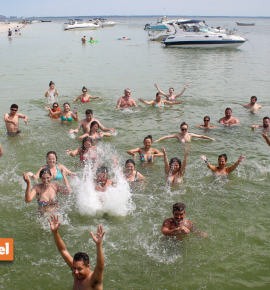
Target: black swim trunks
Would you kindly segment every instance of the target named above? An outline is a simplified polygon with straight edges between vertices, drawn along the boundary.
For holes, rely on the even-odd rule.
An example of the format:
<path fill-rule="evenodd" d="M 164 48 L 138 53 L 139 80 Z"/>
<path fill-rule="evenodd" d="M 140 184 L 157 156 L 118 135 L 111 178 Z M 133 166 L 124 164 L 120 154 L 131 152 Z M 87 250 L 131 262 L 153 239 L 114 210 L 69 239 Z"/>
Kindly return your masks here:
<path fill-rule="evenodd" d="M 16 131 L 18 132 L 7 132 L 7 135 L 11 137 L 14 137 L 20 134 L 21 132 L 21 130 Z"/>

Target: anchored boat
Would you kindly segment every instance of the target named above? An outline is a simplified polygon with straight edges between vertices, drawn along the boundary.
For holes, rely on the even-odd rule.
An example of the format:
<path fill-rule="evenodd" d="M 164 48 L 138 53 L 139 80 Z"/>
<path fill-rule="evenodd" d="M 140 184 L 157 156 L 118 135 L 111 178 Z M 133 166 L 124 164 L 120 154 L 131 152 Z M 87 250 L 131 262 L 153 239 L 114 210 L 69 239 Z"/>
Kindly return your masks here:
<path fill-rule="evenodd" d="M 92 23 L 87 23 L 83 22 L 83 19 L 69 19 L 69 22 L 66 24 L 64 24 L 63 29 L 66 30 L 90 30 L 99 28 L 100 26 L 96 24 Z"/>

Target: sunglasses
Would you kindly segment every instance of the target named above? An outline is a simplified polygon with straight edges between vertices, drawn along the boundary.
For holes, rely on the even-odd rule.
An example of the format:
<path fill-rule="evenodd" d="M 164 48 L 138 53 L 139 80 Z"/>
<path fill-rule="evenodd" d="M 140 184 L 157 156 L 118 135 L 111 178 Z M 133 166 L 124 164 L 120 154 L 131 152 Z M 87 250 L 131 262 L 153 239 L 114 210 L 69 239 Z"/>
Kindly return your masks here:
<path fill-rule="evenodd" d="M 53 108 L 58 108 L 58 106 L 53 106 Z"/>
<path fill-rule="evenodd" d="M 207 121 L 207 122 L 211 120 L 207 119 L 203 120 L 206 121 Z"/>
<path fill-rule="evenodd" d="M 86 92 L 88 91 L 84 91 L 82 92 Z"/>
<path fill-rule="evenodd" d="M 10 110 L 15 112 L 19 110 L 16 109 L 10 109 Z"/>
<path fill-rule="evenodd" d="M 181 131 L 187 131 L 189 129 L 185 128 L 181 128 Z"/>

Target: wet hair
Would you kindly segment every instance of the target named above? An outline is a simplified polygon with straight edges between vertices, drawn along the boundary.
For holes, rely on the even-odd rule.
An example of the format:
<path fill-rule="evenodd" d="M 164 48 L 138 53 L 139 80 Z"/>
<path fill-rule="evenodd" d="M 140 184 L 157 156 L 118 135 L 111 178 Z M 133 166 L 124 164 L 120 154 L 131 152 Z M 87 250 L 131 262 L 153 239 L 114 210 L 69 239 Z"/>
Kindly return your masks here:
<path fill-rule="evenodd" d="M 257 97 L 256 96 L 252 96 L 251 99 L 255 99 L 255 101 L 257 101 Z"/>
<path fill-rule="evenodd" d="M 225 113 L 228 109 L 229 110 L 232 112 L 232 109 L 228 107 L 228 108 L 225 109 Z"/>
<path fill-rule="evenodd" d="M 18 109 L 18 105 L 16 104 L 12 104 L 10 108 L 11 110 L 13 108 Z"/>
<path fill-rule="evenodd" d="M 83 261 L 83 263 L 86 267 L 87 266 L 89 265 L 89 258 L 88 254 L 87 254 L 83 252 L 77 252 L 74 256 L 73 261 L 77 262 L 78 261 Z"/>
<path fill-rule="evenodd" d="M 54 85 L 56 84 L 52 81 L 50 81 L 49 86 Z"/>
<path fill-rule="evenodd" d="M 156 93 L 156 97 L 160 94 L 162 93 L 158 92 Z"/>
<path fill-rule="evenodd" d="M 180 130 L 182 127 L 182 126 L 186 125 L 188 128 L 188 124 L 184 122 L 182 122 L 180 126 Z"/>
<path fill-rule="evenodd" d="M 54 101 L 53 106 L 56 104 L 59 108 L 59 104 L 56 102 L 55 103 Z"/>
<path fill-rule="evenodd" d="M 85 114 L 93 114 L 93 111 L 91 109 L 87 109 L 85 112 Z"/>
<path fill-rule="evenodd" d="M 204 118 L 204 122 L 207 117 L 210 121 L 210 117 L 209 116 L 205 116 Z"/>
<path fill-rule="evenodd" d="M 169 87 L 169 91 L 171 89 L 174 91 L 174 88 L 171 87 L 170 89 Z"/>
<path fill-rule="evenodd" d="M 270 120 L 269 117 L 264 117 L 263 120 L 267 119 Z"/>
<path fill-rule="evenodd" d="M 177 171 L 180 171 L 181 167 L 181 160 L 179 158 L 175 157 L 173 159 L 172 157 L 169 163 L 170 168 L 172 171 L 172 164 L 176 162 L 179 164 L 179 170 Z"/>
<path fill-rule="evenodd" d="M 51 154 L 55 155 L 56 161 L 57 164 L 57 155 L 55 151 L 49 151 L 46 155 L 46 160 L 50 154 Z"/>
<path fill-rule="evenodd" d="M 49 174 L 51 176 L 52 175 L 50 169 L 46 168 L 44 168 L 40 171 L 39 176 L 39 178 L 41 178 L 43 174 Z"/>
<path fill-rule="evenodd" d="M 106 166 L 100 166 L 96 171 L 96 175 L 99 175 L 100 173 L 104 173 L 108 175 L 108 170 Z"/>
<path fill-rule="evenodd" d="M 99 127 L 99 123 L 97 121 L 93 121 L 90 126 L 90 131 L 94 125 L 98 125 L 98 129 Z"/>
<path fill-rule="evenodd" d="M 145 142 L 146 139 L 150 139 L 152 142 L 152 135 L 149 135 L 145 137 L 144 140 Z"/>
<path fill-rule="evenodd" d="M 85 152 L 86 148 L 84 147 L 84 143 L 88 141 L 92 144 L 92 139 L 88 136 L 87 136 L 83 138 L 82 143 L 82 154 Z"/>
<path fill-rule="evenodd" d="M 218 160 L 223 157 L 224 157 L 227 162 L 227 155 L 225 154 L 221 154 L 220 156 L 219 154 Z"/>
<path fill-rule="evenodd" d="M 87 91 L 87 88 L 84 86 L 83 85 L 82 91 L 85 90 Z"/>
<path fill-rule="evenodd" d="M 135 163 L 134 160 L 130 159 L 128 159 L 125 163 L 125 168 L 127 164 L 130 163 L 132 163 L 135 167 Z"/>
<path fill-rule="evenodd" d="M 127 90 L 131 90 L 128 88 L 127 88 L 123 91 L 126 92 Z"/>
<path fill-rule="evenodd" d="M 175 203 L 173 206 L 173 212 L 176 211 L 181 211 L 185 210 L 186 207 L 185 204 L 181 203 Z"/>
<path fill-rule="evenodd" d="M 62 105 L 65 106 L 66 104 L 69 105 L 70 108 L 70 104 L 67 102 L 66 102 Z"/>

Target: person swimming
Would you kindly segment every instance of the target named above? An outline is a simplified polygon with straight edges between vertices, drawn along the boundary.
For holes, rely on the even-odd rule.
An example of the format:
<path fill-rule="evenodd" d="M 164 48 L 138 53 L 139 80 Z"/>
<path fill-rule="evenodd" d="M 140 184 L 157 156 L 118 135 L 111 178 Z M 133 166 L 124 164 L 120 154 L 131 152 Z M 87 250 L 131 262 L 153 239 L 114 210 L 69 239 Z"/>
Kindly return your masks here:
<path fill-rule="evenodd" d="M 109 137 L 112 135 L 109 133 L 99 132 L 97 131 L 99 128 L 100 127 L 98 122 L 97 121 L 93 121 L 90 126 L 90 129 L 89 133 L 84 134 L 78 137 L 78 140 L 81 140 L 88 136 L 91 138 L 92 142 L 95 141 L 100 141 L 105 135 L 105 137 Z"/>
<path fill-rule="evenodd" d="M 139 101 L 140 101 L 148 105 L 151 105 L 156 108 L 164 107 L 165 104 L 172 105 L 181 104 L 185 101 L 175 102 L 173 102 L 165 100 L 161 100 L 162 96 L 162 94 L 158 92 L 157 94 L 156 92 L 156 100 L 148 101 L 146 101 L 140 98 Z"/>
<path fill-rule="evenodd" d="M 179 94 L 174 95 L 174 89 L 172 88 L 169 89 L 169 94 L 167 94 L 160 90 L 157 84 L 154 84 L 157 89 L 159 92 L 160 93 L 167 98 L 167 102 L 168 101 L 174 102 L 176 99 L 177 98 L 183 94 L 188 87 L 188 85 L 186 85 L 182 92 Z"/>
<path fill-rule="evenodd" d="M 239 164 L 244 161 L 245 157 L 242 155 L 240 156 L 238 160 L 234 165 L 227 167 L 226 166 L 227 160 L 227 156 L 226 154 L 222 154 L 218 157 L 218 161 L 219 165 L 218 167 L 211 165 L 205 155 L 201 155 L 201 159 L 205 162 L 208 168 L 212 170 L 213 174 L 217 176 L 229 176 L 230 173 L 234 171 Z"/>
<path fill-rule="evenodd" d="M 66 102 L 66 103 L 63 104 L 64 110 L 58 111 L 59 112 L 54 112 L 48 107 L 47 106 L 47 110 L 49 110 L 52 116 L 60 116 L 61 118 L 61 122 L 66 124 L 71 122 L 72 120 L 79 121 L 79 118 L 77 109 L 73 110 L 75 111 L 75 115 L 74 113 L 70 111 L 70 104 Z"/>
<path fill-rule="evenodd" d="M 45 96 L 47 99 L 47 103 L 52 104 L 50 103 L 57 102 L 57 96 L 59 95 L 57 90 L 55 88 L 55 83 L 52 81 L 50 81 L 49 85 L 50 89 L 45 91 Z"/>
<path fill-rule="evenodd" d="M 56 102 L 54 102 L 53 105 L 54 106 L 50 109 L 54 112 L 58 112 L 61 111 L 61 108 L 60 108 L 58 103 Z M 51 115 L 50 111 L 48 115 L 49 116 L 55 119 L 60 118 L 60 116 L 55 116 Z M 46 106 L 45 108 L 47 111 L 50 107 L 48 106 Z"/>
<path fill-rule="evenodd" d="M 206 129 L 219 128 L 219 127 L 211 125 L 210 124 L 210 118 L 209 116 L 205 116 L 204 119 L 204 125 L 199 125 L 195 126 L 203 129 Z"/>
<path fill-rule="evenodd" d="M 99 99 L 103 100 L 103 98 L 98 96 L 96 96 L 94 97 L 89 94 L 87 94 L 87 88 L 84 86 L 82 89 L 83 94 L 78 96 L 78 97 L 73 100 L 73 102 L 77 102 L 75 101 L 80 100 L 82 104 L 83 103 L 86 103 L 90 101 L 90 99 Z"/>

